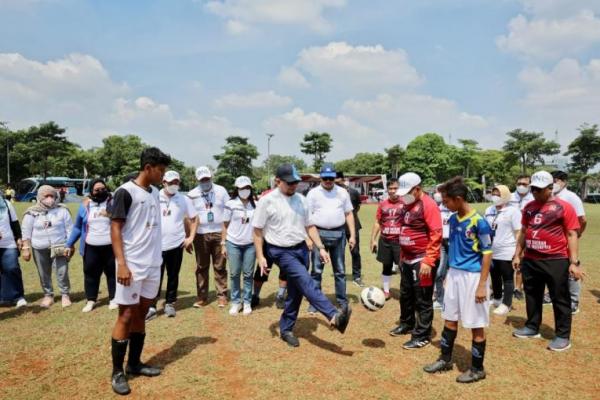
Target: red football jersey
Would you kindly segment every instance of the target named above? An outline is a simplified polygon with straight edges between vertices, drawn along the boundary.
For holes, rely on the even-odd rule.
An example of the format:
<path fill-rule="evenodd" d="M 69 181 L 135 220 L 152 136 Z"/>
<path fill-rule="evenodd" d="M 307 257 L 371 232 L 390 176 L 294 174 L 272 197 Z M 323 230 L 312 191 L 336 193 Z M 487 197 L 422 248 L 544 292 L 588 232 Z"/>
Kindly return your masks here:
<path fill-rule="evenodd" d="M 401 223 L 400 244 L 402 252 L 402 258 L 410 263 L 418 260 L 422 260 L 433 267 L 440 256 L 440 250 L 442 226 L 441 214 L 439 208 L 433 199 L 424 194 L 420 199 L 409 205 L 405 205 L 401 213 Z"/>
<path fill-rule="evenodd" d="M 380 226 L 381 232 L 381 237 L 389 241 L 398 241 L 399 239 L 401 223 L 401 212 L 404 204 L 399 199 L 395 202 L 391 202 L 388 198 L 379 203 L 376 215 L 376 218 Z"/>
<path fill-rule="evenodd" d="M 522 221 L 522 225 L 525 230 L 525 257 L 532 259 L 557 259 L 569 257 L 568 246 L 567 231 L 572 230 L 578 230 L 580 227 L 579 221 L 573 208 L 570 204 L 556 197 L 543 204 L 534 200 L 527 204 L 523 210 Z"/>

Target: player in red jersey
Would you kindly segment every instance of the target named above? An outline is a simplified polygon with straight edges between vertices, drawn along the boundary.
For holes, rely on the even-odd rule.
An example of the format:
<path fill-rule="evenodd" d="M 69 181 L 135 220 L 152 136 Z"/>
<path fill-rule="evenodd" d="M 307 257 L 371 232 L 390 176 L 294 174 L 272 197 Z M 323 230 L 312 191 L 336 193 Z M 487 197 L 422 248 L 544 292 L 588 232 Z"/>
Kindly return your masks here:
<path fill-rule="evenodd" d="M 580 225 L 573 207 L 568 203 L 552 195 L 553 176 L 544 170 L 532 175 L 531 188 L 535 200 L 527 204 L 523 210 L 522 225 L 513 262 L 513 268 L 522 270 L 526 298 L 527 320 L 524 327 L 513 332 L 514 336 L 520 338 L 540 338 L 539 329 L 542 319 L 544 287 L 548 286 L 553 306 L 555 322 L 555 336 L 548 346 L 548 350 L 563 351 L 571 347 L 570 337 L 572 316 L 568 280 L 570 275 L 576 279 L 581 279 L 584 275 L 578 259 L 578 233 Z"/>
<path fill-rule="evenodd" d="M 399 239 L 401 222 L 400 219 L 400 214 L 403 204 L 397 193 L 399 185 L 397 179 L 390 179 L 387 183 L 388 198 L 379 203 L 376 216 L 376 220 L 373 226 L 370 247 L 372 252 L 377 254 L 377 260 L 383 264 L 382 281 L 386 300 L 390 298 L 390 283 L 394 264 L 399 265 L 400 255 L 400 250 Z"/>

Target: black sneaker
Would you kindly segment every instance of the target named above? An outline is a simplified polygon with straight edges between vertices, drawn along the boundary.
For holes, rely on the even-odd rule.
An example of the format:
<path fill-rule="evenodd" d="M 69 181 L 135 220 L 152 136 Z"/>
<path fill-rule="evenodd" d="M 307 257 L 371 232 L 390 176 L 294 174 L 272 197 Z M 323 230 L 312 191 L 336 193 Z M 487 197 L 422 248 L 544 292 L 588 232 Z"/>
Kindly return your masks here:
<path fill-rule="evenodd" d="M 357 286 L 362 288 L 366 286 L 360 277 L 357 278 L 353 279 L 353 283 Z"/>
<path fill-rule="evenodd" d="M 278 310 L 279 309 L 284 309 L 285 307 L 285 300 L 286 302 L 285 296 L 276 295 L 275 303 Z"/>
<path fill-rule="evenodd" d="M 402 324 L 389 331 L 390 335 L 395 337 L 404 335 L 408 334 L 412 332 L 413 328 Z"/>
<path fill-rule="evenodd" d="M 130 387 L 128 383 L 127 378 L 124 373 L 125 372 L 120 371 L 113 374 L 111 379 L 112 383 L 112 388 L 114 392 L 120 395 L 127 395 L 131 392 Z"/>
<path fill-rule="evenodd" d="M 419 349 L 425 347 L 431 343 L 430 339 L 424 338 L 419 339 L 417 338 L 413 338 L 402 345 L 403 348 L 408 350 Z"/>
<path fill-rule="evenodd" d="M 470 369 L 457 377 L 456 380 L 459 383 L 473 383 L 486 378 L 486 374 L 484 369 L 479 370 L 471 369 Z"/>
<path fill-rule="evenodd" d="M 524 295 L 522 291 L 518 289 L 514 289 L 513 294 L 514 298 L 520 301 L 522 301 L 524 299 Z"/>
<path fill-rule="evenodd" d="M 344 305 L 341 310 L 337 312 L 334 318 L 334 325 L 337 330 L 342 334 L 346 331 L 351 315 L 352 311 L 349 305 Z"/>
<path fill-rule="evenodd" d="M 294 334 L 290 331 L 286 332 L 281 333 L 281 339 L 287 343 L 290 347 L 299 347 L 300 344 L 298 338 L 294 336 Z"/>
<path fill-rule="evenodd" d="M 423 369 L 425 372 L 433 374 L 434 373 L 443 372 L 448 371 L 453 369 L 453 363 L 450 361 L 445 361 L 441 359 L 439 359 L 433 363 L 426 365 Z"/>
<path fill-rule="evenodd" d="M 253 308 L 257 307 L 260 303 L 260 298 L 258 296 L 254 295 L 252 295 L 251 302 L 251 307 Z"/>
<path fill-rule="evenodd" d="M 135 366 L 132 366 L 128 364 L 126 368 L 127 375 L 134 375 L 150 377 L 155 377 L 161 374 L 161 369 L 157 367 L 150 366 L 143 363 L 141 363 Z"/>

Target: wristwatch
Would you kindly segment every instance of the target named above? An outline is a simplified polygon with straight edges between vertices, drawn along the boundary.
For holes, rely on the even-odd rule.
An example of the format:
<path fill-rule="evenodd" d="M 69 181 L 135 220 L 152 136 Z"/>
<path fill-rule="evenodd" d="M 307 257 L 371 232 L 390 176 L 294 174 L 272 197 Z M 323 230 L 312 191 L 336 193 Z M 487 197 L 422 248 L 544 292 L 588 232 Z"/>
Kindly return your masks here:
<path fill-rule="evenodd" d="M 577 262 L 571 262 L 571 265 L 575 265 L 575 266 L 579 267 L 581 263 L 580 260 L 575 261 Z"/>

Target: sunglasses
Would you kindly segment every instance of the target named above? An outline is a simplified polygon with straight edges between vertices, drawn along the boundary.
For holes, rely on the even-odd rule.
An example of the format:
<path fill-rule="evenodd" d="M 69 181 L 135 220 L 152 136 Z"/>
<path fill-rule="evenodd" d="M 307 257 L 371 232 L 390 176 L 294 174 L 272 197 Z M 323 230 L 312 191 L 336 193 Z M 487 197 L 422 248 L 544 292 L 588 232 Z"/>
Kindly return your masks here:
<path fill-rule="evenodd" d="M 331 182 L 335 180 L 335 178 L 329 177 L 325 177 L 321 178 L 322 180 L 323 181 Z"/>

